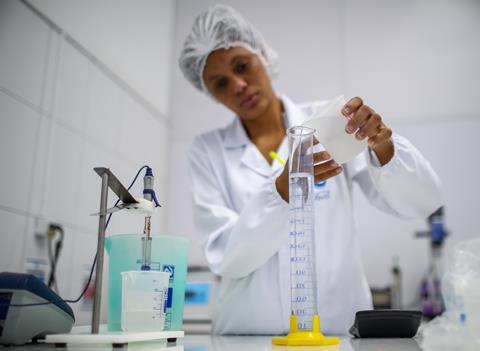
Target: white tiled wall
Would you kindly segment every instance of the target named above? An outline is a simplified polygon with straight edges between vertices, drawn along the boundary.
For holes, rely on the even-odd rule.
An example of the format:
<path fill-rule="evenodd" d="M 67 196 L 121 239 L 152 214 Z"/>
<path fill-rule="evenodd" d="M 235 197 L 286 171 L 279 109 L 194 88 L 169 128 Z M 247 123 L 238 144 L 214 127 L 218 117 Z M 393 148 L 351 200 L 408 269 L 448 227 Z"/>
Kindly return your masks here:
<path fill-rule="evenodd" d="M 91 71 L 91 77 L 90 94 L 87 102 L 86 125 L 85 131 L 87 136 L 91 138 L 97 143 L 108 146 L 116 145 L 119 142 L 118 137 L 122 123 L 121 104 L 120 106 L 122 96 L 120 88 L 112 84 L 111 80 L 102 73 L 99 69 L 95 67 Z"/>
<path fill-rule="evenodd" d="M 49 164 L 49 170 L 46 185 L 47 191 L 45 195 L 46 200 L 45 213 L 46 217 L 58 222 L 64 221 L 68 223 L 75 223 L 75 219 L 78 207 L 78 203 L 75 199 L 79 197 L 79 189 L 75 182 L 81 161 L 84 144 L 82 137 L 56 124 L 52 137 L 53 139 L 51 154 L 51 160 Z"/>
<path fill-rule="evenodd" d="M 146 98 L 129 86 L 120 73 L 116 73 L 103 63 L 98 61 L 71 36 L 62 34 L 62 28 L 53 27 L 22 2 L 15 0 L 0 1 L 0 158 L 1 162 L 0 173 L 0 271 L 24 271 L 32 266 L 27 260 L 40 260 L 47 263 L 47 248 L 45 240 L 33 235 L 44 221 L 60 223 L 65 231 L 65 239 L 57 270 L 59 292 L 63 298 L 76 298 L 81 290 L 94 257 L 97 240 L 98 218 L 89 215 L 98 211 L 101 179 L 92 169 L 97 166 L 108 166 L 125 186 L 129 185 L 139 168 L 146 163 L 153 168 L 159 200 L 164 203 L 168 169 L 165 165 L 169 144 L 170 118 L 157 111 L 168 111 L 168 106 L 155 110 Z M 107 235 L 126 232 L 140 232 L 143 228 L 143 218 L 121 213 L 113 216 Z M 90 323 L 90 304 L 82 301 L 74 306 L 78 324 Z M 153 232 L 165 232 L 165 213 L 158 212 L 152 219 Z M 131 193 L 141 197 L 143 173 Z M 171 41 L 171 33 L 156 36 L 169 48 Z M 110 206 L 116 200 L 114 194 L 110 192 Z M 170 50 L 164 52 L 166 62 L 170 59 Z M 171 2 L 166 5 L 170 12 Z"/>
<path fill-rule="evenodd" d="M 49 46 L 48 45 L 50 33 L 49 27 L 44 24 L 44 22 L 29 11 L 25 11 L 24 6 L 13 0 L 7 0 L 0 3 L 0 13 L 1 17 L 0 26 L 0 40 L 1 44 L 0 57 L 0 85 L 5 88 L 36 106 L 40 106 L 43 89 L 44 77 Z"/>
<path fill-rule="evenodd" d="M 24 212 L 28 211 L 30 198 L 30 187 L 32 176 L 38 132 L 42 117 L 38 116 L 38 113 L 20 102 L 1 92 L 0 97 L 0 112 L 1 116 L 0 141 L 0 154 L 2 162 L 2 166 L 0 171 L 2 182 L 0 193 L 0 203 L 4 206 L 13 208 Z"/>
<path fill-rule="evenodd" d="M 89 105 L 84 102 L 90 98 L 91 75 L 92 67 L 90 61 L 70 44 L 63 44 L 62 59 L 58 67 L 59 71 L 58 85 L 55 104 L 57 118 L 58 122 L 66 125 L 81 134 L 85 133 L 86 129 L 86 116 Z"/>
<path fill-rule="evenodd" d="M 2 241 L 10 244 L 1 246 L 9 249 L 3 249 L 0 258 L 0 266 L 2 271 L 17 271 L 22 264 L 22 260 L 23 246 L 24 244 L 22 239 L 24 235 L 26 224 L 26 217 L 22 215 L 0 210 L 0 222 L 2 225 Z"/>
<path fill-rule="evenodd" d="M 170 91 L 172 55 L 171 48 L 173 37 L 173 25 L 176 0 L 143 0 L 139 2 L 130 0 L 91 0 L 87 1 L 67 0 L 26 0 L 37 8 L 70 34 L 111 69 L 117 72 L 122 72 L 122 79 L 141 92 L 143 97 L 163 114 L 168 115 L 171 95 Z"/>

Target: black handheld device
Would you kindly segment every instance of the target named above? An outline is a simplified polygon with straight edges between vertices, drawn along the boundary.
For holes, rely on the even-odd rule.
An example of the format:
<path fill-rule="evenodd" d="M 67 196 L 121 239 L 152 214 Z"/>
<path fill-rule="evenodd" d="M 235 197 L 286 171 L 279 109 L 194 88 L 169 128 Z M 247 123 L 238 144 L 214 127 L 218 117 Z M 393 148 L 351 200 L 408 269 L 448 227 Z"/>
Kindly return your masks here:
<path fill-rule="evenodd" d="M 410 338 L 415 336 L 421 321 L 422 311 L 412 310 L 366 310 L 364 311 L 358 311 L 355 316 L 355 321 L 349 331 L 354 337 L 363 338 Z"/>

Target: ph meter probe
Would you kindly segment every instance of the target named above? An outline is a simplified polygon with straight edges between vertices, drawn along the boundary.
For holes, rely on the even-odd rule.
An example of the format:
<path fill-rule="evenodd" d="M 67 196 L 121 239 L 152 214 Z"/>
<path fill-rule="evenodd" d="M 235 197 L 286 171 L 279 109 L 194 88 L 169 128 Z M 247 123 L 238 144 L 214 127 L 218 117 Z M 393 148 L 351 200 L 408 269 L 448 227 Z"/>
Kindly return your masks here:
<path fill-rule="evenodd" d="M 141 269 L 146 271 L 150 270 L 151 260 L 151 215 L 147 215 L 145 218 L 144 228 L 142 240 L 142 258 Z M 155 203 L 155 208 L 160 206 L 157 200 L 154 189 L 154 178 L 152 169 L 148 166 L 144 178 L 144 188 L 143 193 L 144 199 Z"/>

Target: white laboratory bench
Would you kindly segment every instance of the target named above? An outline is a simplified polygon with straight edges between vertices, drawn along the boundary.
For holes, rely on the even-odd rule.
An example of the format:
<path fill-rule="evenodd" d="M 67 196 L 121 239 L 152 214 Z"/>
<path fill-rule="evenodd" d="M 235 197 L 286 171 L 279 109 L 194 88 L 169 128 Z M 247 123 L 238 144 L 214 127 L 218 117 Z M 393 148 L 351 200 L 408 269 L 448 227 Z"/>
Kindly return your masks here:
<path fill-rule="evenodd" d="M 367 350 L 371 351 L 375 350 L 388 351 L 420 351 L 421 349 L 415 339 L 358 339 L 342 338 L 339 347 L 328 346 L 322 347 L 289 347 L 272 345 L 271 341 L 271 337 L 262 336 L 248 337 L 250 336 L 234 337 L 225 337 L 204 335 L 190 336 L 187 335 L 183 343 L 184 347 L 184 351 L 281 351 L 331 351 L 335 350 L 344 351 L 363 351 Z"/>
<path fill-rule="evenodd" d="M 358 339 L 342 338 L 338 348 L 330 346 L 322 347 L 289 347 L 272 345 L 271 341 L 271 337 L 263 336 L 231 336 L 187 335 L 176 344 L 168 344 L 155 342 L 137 343 L 133 343 L 122 350 L 156 351 L 160 350 L 173 351 L 280 351 L 331 351 L 335 350 L 344 351 L 419 351 L 422 350 L 415 339 Z M 35 345 L 30 345 L 2 348 L 6 351 L 16 351 L 23 350 L 27 351 L 66 350 L 87 351 L 108 350 L 112 350 L 112 347 L 107 345 L 94 345 L 81 347 L 69 344 L 68 348 L 57 348 L 53 345 L 39 344 Z"/>

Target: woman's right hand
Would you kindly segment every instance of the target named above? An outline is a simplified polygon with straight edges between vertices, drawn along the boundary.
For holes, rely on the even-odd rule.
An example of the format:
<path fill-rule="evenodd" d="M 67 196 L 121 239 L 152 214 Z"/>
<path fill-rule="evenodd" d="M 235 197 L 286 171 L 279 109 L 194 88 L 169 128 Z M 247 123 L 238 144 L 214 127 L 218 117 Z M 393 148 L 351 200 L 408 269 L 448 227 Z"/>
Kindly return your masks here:
<path fill-rule="evenodd" d="M 314 153 L 314 182 L 318 183 L 333 177 L 341 173 L 343 169 L 341 165 L 337 164 L 330 156 L 327 151 L 322 151 L 320 152 Z M 289 166 L 288 160 L 281 174 L 276 180 L 276 187 L 278 192 L 285 202 L 289 203 Z"/>

